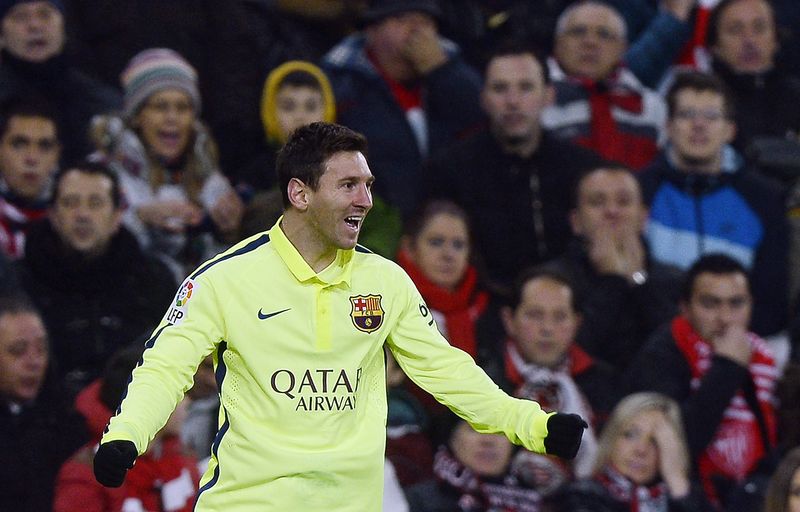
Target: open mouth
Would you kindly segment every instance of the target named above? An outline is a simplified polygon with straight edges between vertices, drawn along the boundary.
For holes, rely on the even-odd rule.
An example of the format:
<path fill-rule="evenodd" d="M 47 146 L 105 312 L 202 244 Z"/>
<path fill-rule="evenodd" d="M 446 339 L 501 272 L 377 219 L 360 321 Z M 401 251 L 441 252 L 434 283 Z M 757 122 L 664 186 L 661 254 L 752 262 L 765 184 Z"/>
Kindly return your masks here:
<path fill-rule="evenodd" d="M 363 217 L 357 216 L 349 216 L 344 219 L 346 224 L 353 229 L 358 229 L 363 221 Z"/>

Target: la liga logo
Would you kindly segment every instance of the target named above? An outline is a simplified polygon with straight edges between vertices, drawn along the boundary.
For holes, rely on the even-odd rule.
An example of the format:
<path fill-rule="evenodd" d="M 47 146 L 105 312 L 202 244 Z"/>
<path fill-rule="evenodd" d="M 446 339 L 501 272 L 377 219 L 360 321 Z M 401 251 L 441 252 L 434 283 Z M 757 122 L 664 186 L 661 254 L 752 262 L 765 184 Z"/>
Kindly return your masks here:
<path fill-rule="evenodd" d="M 189 300 L 191 298 L 194 286 L 192 281 L 187 281 L 182 287 L 178 293 L 176 299 L 175 306 L 180 307 L 184 306 Z"/>

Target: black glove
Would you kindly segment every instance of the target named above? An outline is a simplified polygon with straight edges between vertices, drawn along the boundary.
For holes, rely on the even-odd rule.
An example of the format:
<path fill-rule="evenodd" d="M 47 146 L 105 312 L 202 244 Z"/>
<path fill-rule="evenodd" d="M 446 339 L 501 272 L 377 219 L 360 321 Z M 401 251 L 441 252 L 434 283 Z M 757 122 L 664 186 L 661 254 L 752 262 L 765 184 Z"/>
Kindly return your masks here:
<path fill-rule="evenodd" d="M 565 459 L 574 459 L 579 449 L 584 429 L 588 428 L 588 424 L 579 415 L 575 414 L 556 413 L 549 417 L 547 423 L 548 435 L 544 440 L 544 444 L 547 454 L 556 455 Z"/>
<path fill-rule="evenodd" d="M 133 467 L 134 462 L 138 454 L 137 450 L 133 442 L 126 440 L 116 440 L 101 444 L 94 458 L 94 473 L 96 480 L 104 486 L 109 487 L 121 487 L 128 470 Z"/>

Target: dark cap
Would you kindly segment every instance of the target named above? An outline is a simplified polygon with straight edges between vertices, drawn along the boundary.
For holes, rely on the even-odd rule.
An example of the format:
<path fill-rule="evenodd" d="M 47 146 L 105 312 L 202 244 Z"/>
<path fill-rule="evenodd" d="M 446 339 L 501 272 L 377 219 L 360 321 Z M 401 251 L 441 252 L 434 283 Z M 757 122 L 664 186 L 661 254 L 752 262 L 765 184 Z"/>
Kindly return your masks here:
<path fill-rule="evenodd" d="M 437 19 L 441 16 L 441 10 L 438 4 L 437 0 L 372 0 L 369 7 L 364 13 L 362 18 L 364 23 L 368 24 L 376 22 L 386 17 L 412 11 L 417 11 L 425 13 Z"/>

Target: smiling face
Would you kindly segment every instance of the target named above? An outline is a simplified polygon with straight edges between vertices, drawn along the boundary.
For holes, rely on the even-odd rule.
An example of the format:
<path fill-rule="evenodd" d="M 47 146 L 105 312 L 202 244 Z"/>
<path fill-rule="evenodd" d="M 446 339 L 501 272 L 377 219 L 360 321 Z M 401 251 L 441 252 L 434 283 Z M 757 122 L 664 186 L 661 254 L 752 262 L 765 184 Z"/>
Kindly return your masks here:
<path fill-rule="evenodd" d="M 32 312 L 20 312 L 0 314 L 0 395 L 19 401 L 28 401 L 36 398 L 43 383 L 48 363 L 48 348 L 46 331 L 40 317 Z"/>
<path fill-rule="evenodd" d="M 523 287 L 518 306 L 513 310 L 503 309 L 503 320 L 507 333 L 515 342 L 523 358 L 528 362 L 548 368 L 555 368 L 563 361 L 570 345 L 573 341 L 580 323 L 580 317 L 573 307 L 571 289 L 566 285 L 549 277 L 542 276 L 529 280 Z"/>
<path fill-rule="evenodd" d="M 176 161 L 186 152 L 193 136 L 193 127 L 196 117 L 194 108 L 190 95 L 178 89 L 164 89 L 151 95 L 134 118 L 133 126 L 137 128 L 145 145 L 153 155 L 168 163 Z"/>
<path fill-rule="evenodd" d="M 772 7 L 764 0 L 738 0 L 728 5 L 719 17 L 717 41 L 712 49 L 713 53 L 735 71 L 741 73 L 759 73 L 767 71 L 773 67 L 775 56 L 778 50 L 777 32 Z"/>
<path fill-rule="evenodd" d="M 644 485 L 649 484 L 657 478 L 659 469 L 659 453 L 654 437 L 655 426 L 663 417 L 663 412 L 656 410 L 645 410 L 634 416 L 622 429 L 619 436 L 614 442 L 610 454 L 610 462 L 617 471 L 638 485 Z"/>
<path fill-rule="evenodd" d="M 12 191 L 21 197 L 30 200 L 34 200 L 42 196 L 48 186 L 51 177 L 57 168 L 60 152 L 55 123 L 50 119 L 39 117 L 13 116 L 9 121 L 7 128 L 0 141 L 0 174 Z"/>
<path fill-rule="evenodd" d="M 610 7 L 596 4 L 587 4 L 575 8 L 564 21 L 560 31 L 555 37 L 554 56 L 566 74 L 596 80 L 606 79 L 621 61 L 626 48 L 624 22 L 620 15 Z"/>
<path fill-rule="evenodd" d="M 307 217 L 306 222 L 323 248 L 323 253 L 338 249 L 351 249 L 355 247 L 364 218 L 372 206 L 372 196 L 371 189 L 374 178 L 363 155 L 359 152 L 339 152 L 330 157 L 323 165 L 325 170 L 319 180 L 316 190 L 305 187 Z"/>
<path fill-rule="evenodd" d="M 410 250 L 411 257 L 426 277 L 438 286 L 453 291 L 461 281 L 468 267 L 470 246 L 467 226 L 463 219 L 446 213 L 440 213 L 430 218 L 414 240 Z"/>
<path fill-rule="evenodd" d="M 450 443 L 451 450 L 457 459 L 479 476 L 486 477 L 495 477 L 503 475 L 509 466 L 514 447 L 503 434 L 482 434 L 475 431 L 465 421 L 459 421 L 451 436 Z"/>
<path fill-rule="evenodd" d="M 103 175 L 85 173 L 73 168 L 61 177 L 50 213 L 50 219 L 57 233 L 67 245 L 74 250 L 90 257 L 104 253 L 114 235 L 118 231 L 121 220 L 121 211 L 116 209 L 113 203 L 111 179 Z"/>
<path fill-rule="evenodd" d="M 10 9 L 0 24 L 0 31 L 3 47 L 7 49 L 10 54 L 22 60 L 35 63 L 43 62 L 62 52 L 65 40 L 64 27 L 64 18 L 60 11 L 48 1 L 20 2 Z"/>

